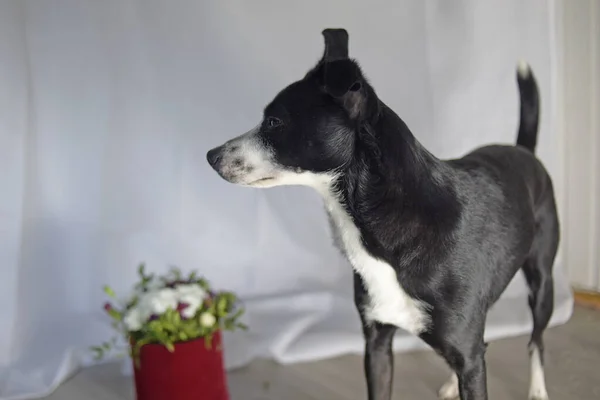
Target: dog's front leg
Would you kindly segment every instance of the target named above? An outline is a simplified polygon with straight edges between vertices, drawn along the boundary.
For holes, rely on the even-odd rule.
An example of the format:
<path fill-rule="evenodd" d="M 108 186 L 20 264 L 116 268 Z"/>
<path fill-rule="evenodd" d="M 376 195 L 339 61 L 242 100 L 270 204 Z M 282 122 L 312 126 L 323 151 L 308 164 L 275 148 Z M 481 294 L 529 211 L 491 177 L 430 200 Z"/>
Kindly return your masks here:
<path fill-rule="evenodd" d="M 393 377 L 393 358 L 392 343 L 396 327 L 389 325 L 385 325 L 374 322 L 370 324 L 363 325 L 364 334 L 366 342 L 364 364 L 369 400 L 391 400 L 392 395 Z"/>
<path fill-rule="evenodd" d="M 392 350 L 393 338 L 397 328 L 391 325 L 380 324 L 374 321 L 370 321 L 366 318 L 365 311 L 370 306 L 370 299 L 360 276 L 354 273 L 354 300 L 360 316 L 365 340 L 365 349 L 364 366 L 368 392 L 368 400 L 391 400 L 393 381 L 393 354 Z"/>
<path fill-rule="evenodd" d="M 392 344 L 396 330 L 396 326 L 381 324 L 377 322 L 368 320 L 365 315 L 365 311 L 369 306 L 370 302 L 369 295 L 366 290 L 361 277 L 355 273 L 354 276 L 354 301 L 359 312 L 365 338 L 365 375 L 367 379 L 367 390 L 369 394 L 369 400 L 391 400 L 392 396 L 392 385 L 394 376 L 394 354 L 392 351 Z"/>

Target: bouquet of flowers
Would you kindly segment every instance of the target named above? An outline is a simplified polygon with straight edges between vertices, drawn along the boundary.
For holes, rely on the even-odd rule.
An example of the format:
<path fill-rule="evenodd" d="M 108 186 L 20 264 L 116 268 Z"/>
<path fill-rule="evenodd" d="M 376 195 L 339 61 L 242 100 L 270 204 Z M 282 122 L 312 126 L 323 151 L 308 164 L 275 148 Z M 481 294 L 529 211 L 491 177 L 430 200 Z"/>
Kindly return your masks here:
<path fill-rule="evenodd" d="M 144 263 L 138 268 L 139 280 L 132 294 L 124 301 L 119 301 L 114 291 L 108 286 L 104 286 L 104 291 L 113 300 L 104 304 L 104 308 L 113 321 L 113 326 L 130 344 L 130 355 L 138 364 L 140 349 L 146 344 L 162 344 L 172 353 L 175 349 L 174 343 L 192 341 L 201 337 L 210 348 L 213 335 L 222 330 L 248 329 L 239 321 L 244 311 L 238 304 L 238 298 L 231 292 L 213 292 L 205 279 L 197 277 L 195 272 L 184 278 L 178 269 L 173 268 L 164 276 L 157 276 L 153 274 L 146 274 Z M 97 359 L 102 358 L 118 344 L 117 337 L 99 346 L 92 347 Z"/>

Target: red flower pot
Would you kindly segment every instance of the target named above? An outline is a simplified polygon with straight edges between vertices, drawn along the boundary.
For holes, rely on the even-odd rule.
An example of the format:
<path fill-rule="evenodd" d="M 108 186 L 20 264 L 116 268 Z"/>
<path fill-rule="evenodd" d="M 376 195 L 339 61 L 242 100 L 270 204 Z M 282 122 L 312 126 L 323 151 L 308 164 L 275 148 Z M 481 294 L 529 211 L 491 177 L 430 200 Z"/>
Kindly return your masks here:
<path fill-rule="evenodd" d="M 223 357 L 221 333 L 217 332 L 213 336 L 211 345 L 207 348 L 204 339 L 200 339 L 174 344 L 175 351 L 171 353 L 164 346 L 157 344 L 143 345 L 140 351 L 140 362 L 139 367 L 134 365 L 134 375 L 137 400 L 229 400 Z"/>

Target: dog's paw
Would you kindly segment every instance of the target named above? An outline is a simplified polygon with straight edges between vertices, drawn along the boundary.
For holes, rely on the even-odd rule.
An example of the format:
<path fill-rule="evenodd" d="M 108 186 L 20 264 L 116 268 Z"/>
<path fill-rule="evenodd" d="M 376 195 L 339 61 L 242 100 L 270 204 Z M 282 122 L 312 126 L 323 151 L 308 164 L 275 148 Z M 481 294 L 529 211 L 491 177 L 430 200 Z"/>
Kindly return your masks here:
<path fill-rule="evenodd" d="M 459 398 L 459 393 L 458 378 L 454 373 L 451 378 L 441 387 L 438 393 L 439 398 L 443 400 L 454 400 Z"/>
<path fill-rule="evenodd" d="M 545 385 L 546 384 L 542 381 L 536 381 L 538 382 L 534 381 L 533 382 L 530 388 L 529 393 L 528 399 L 531 400 L 549 400 L 549 399 Z"/>
<path fill-rule="evenodd" d="M 545 393 L 530 393 L 528 399 L 531 400 L 549 400 L 547 393 L 543 392 Z"/>
<path fill-rule="evenodd" d="M 547 393 L 545 389 L 540 390 L 530 391 L 528 399 L 531 400 L 549 400 L 548 394 Z"/>

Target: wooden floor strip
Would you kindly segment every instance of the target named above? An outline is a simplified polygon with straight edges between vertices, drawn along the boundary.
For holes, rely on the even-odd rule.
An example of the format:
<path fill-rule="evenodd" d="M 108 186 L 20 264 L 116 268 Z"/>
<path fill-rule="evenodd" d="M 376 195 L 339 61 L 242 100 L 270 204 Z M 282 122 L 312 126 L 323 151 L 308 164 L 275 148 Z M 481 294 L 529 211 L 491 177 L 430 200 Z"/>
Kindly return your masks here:
<path fill-rule="evenodd" d="M 600 311 L 600 293 L 579 290 L 575 289 L 574 292 L 574 300 L 577 305 L 588 308 L 592 308 Z"/>

